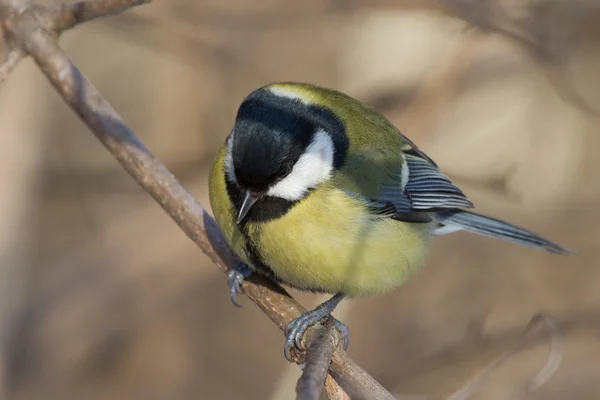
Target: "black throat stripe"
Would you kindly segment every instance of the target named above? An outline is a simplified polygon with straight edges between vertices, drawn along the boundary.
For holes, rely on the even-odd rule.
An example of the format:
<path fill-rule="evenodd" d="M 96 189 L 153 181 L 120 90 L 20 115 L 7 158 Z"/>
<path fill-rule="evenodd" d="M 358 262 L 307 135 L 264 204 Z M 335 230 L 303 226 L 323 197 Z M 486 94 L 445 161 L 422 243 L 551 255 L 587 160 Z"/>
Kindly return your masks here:
<path fill-rule="evenodd" d="M 263 223 L 280 218 L 286 214 L 293 206 L 298 201 L 294 202 L 282 198 L 269 196 L 264 196 L 257 200 L 255 204 L 250 209 L 241 224 L 243 226 L 250 222 Z M 226 180 L 226 185 L 227 193 L 234 207 L 236 215 L 239 211 L 243 202 L 245 194 L 243 190 L 236 184 L 227 179 Z"/>

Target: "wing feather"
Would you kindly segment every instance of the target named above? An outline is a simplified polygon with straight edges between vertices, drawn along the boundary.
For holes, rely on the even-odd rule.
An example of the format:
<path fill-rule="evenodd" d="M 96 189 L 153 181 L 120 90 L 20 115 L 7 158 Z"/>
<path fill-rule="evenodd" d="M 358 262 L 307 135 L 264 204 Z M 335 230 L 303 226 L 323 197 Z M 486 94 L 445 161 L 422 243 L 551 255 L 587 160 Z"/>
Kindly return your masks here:
<path fill-rule="evenodd" d="M 405 142 L 401 149 L 402 154 L 394 153 L 389 149 L 365 150 L 355 155 L 353 162 L 349 163 L 337 176 L 339 186 L 345 187 L 350 194 L 361 199 L 373 214 L 409 222 L 428 222 L 432 220 L 430 214 L 435 212 L 460 208 L 472 208 L 473 204 L 458 187 L 454 185 L 448 177 L 441 172 L 433 160 L 420 150 L 409 140 L 405 138 Z M 382 160 L 393 160 L 387 166 L 373 172 L 373 163 L 386 165 Z M 384 181 L 379 186 L 375 185 L 371 189 L 371 183 Z M 356 181 L 356 176 L 364 176 L 363 181 Z M 371 179 L 367 178 L 369 170 L 372 175 Z M 395 164 L 392 169 L 385 170 Z"/>
<path fill-rule="evenodd" d="M 405 160 L 391 181 L 380 186 L 380 192 L 376 199 L 369 199 L 370 207 L 385 209 L 388 215 L 392 204 L 395 211 L 391 217 L 396 219 L 413 222 L 417 220 L 428 221 L 424 214 L 444 210 L 460 208 L 472 208 L 473 204 L 459 188 L 453 184 L 451 180 L 441 172 L 435 163 L 430 158 L 407 139 L 406 145 L 401 149 Z"/>
<path fill-rule="evenodd" d="M 460 188 L 454 185 L 448 177 L 442 174 L 436 166 L 432 164 L 426 159 L 409 154 L 405 154 L 409 174 L 408 181 L 404 188 L 407 196 L 409 197 L 415 210 L 425 210 L 435 208 L 472 208 L 473 204 L 465 195 Z"/>
<path fill-rule="evenodd" d="M 381 186 L 381 194 L 377 197 L 385 202 L 391 202 L 396 208 L 399 214 L 417 211 L 434 211 L 442 209 L 465 208 L 472 208 L 473 204 L 458 187 L 453 184 L 449 178 L 442 174 L 436 166 L 429 163 L 428 160 L 414 155 L 404 153 L 406 163 L 403 168 L 408 168 L 408 179 L 403 188 L 401 184 L 402 171 L 398 171 L 394 184 L 386 184 Z"/>

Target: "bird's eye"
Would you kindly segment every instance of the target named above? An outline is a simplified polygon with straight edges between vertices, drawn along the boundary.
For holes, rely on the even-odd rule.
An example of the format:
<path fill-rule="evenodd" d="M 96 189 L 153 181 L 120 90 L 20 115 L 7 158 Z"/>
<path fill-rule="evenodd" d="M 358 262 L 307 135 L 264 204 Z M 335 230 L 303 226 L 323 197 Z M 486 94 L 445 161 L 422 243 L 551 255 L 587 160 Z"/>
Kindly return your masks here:
<path fill-rule="evenodd" d="M 292 170 L 292 167 L 288 165 L 279 170 L 276 174 L 276 178 L 280 179 L 290 174 Z"/>

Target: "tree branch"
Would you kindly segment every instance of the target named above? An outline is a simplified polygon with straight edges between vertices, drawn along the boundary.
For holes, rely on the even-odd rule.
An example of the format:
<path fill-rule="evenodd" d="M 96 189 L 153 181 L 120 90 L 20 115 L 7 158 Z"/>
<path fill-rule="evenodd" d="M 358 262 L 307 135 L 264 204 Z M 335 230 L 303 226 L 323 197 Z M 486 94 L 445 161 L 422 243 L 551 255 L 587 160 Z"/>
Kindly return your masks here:
<path fill-rule="evenodd" d="M 511 40 L 525 48 L 537 56 L 541 55 L 543 50 L 538 42 L 527 32 L 526 27 L 520 25 L 518 21 L 514 21 L 507 15 L 505 11 L 492 0 L 441 0 L 441 4 L 447 7 L 454 12 L 456 16 L 464 20 L 483 31 L 499 34 Z"/>
<path fill-rule="evenodd" d="M 325 325 L 317 326 L 311 331 L 311 335 L 307 335 L 306 342 L 307 340 L 306 362 L 301 376 L 296 385 L 297 400 L 319 400 L 323 391 L 332 356 L 338 343 L 338 336 L 334 326 L 329 320 Z"/>
<path fill-rule="evenodd" d="M 116 112 L 71 61 L 54 40 L 61 29 L 67 29 L 75 24 L 100 16 L 103 8 L 109 16 L 112 10 L 117 12 L 146 1 L 117 1 L 99 0 L 59 9 L 58 15 L 39 6 L 15 8 L 14 0 L 0 0 L 0 13 L 6 38 L 10 38 L 24 53 L 31 55 L 48 79 L 65 101 L 77 114 L 128 173 L 154 198 L 190 239 L 196 243 L 222 271 L 226 271 L 237 262 L 237 258 L 226 243 L 215 221 L 157 158 L 148 150 Z M 297 317 L 306 310 L 279 286 L 259 276 L 253 276 L 243 284 L 242 290 L 282 331 L 292 319 Z M 334 352 L 329 372 L 353 399 L 394 399 L 394 397 L 339 349 Z"/>
<path fill-rule="evenodd" d="M 20 49 L 13 49 L 9 51 L 6 61 L 0 66 L 0 84 L 1 86 L 18 64 L 25 55 Z"/>
<path fill-rule="evenodd" d="M 567 77 L 561 67 L 569 53 L 577 46 L 577 39 L 582 40 L 576 33 L 586 21 L 580 18 L 585 15 L 597 15 L 600 3 L 595 0 L 584 0 L 569 2 L 559 2 L 545 1 L 528 3 L 523 1 L 524 14 L 516 16 L 511 15 L 510 8 L 496 0 L 439 0 L 451 13 L 484 32 L 500 35 L 526 50 L 532 56 L 534 60 L 540 63 L 557 93 L 567 101 L 571 102 L 586 112 L 596 115 L 600 114 L 600 107 L 596 104 L 592 104 Z M 557 15 L 563 19 L 557 20 Z"/>
<path fill-rule="evenodd" d="M 325 389 L 328 399 L 329 400 L 350 400 L 347 394 L 335 381 L 330 374 L 327 374 L 325 382 Z"/>
<path fill-rule="evenodd" d="M 70 29 L 79 24 L 87 22 L 101 17 L 117 15 L 130 8 L 139 5 L 148 3 L 152 0 L 97 0 L 83 1 L 62 5 L 56 9 L 50 9 L 35 5 L 29 0 L 6 0 L 0 2 L 0 15 L 6 40 L 10 50 L 6 60 L 0 67 L 0 87 L 16 66 L 26 55 L 23 45 L 13 43 L 15 38 L 11 36 L 11 23 L 20 14 L 34 8 L 40 26 L 58 38 L 66 30 Z"/>
<path fill-rule="evenodd" d="M 79 24 L 93 20 L 101 17 L 112 16 L 119 14 L 134 6 L 150 3 L 151 0 L 95 0 L 91 1 L 81 1 L 68 4 L 64 4 L 55 10 L 51 12 L 49 20 L 51 28 L 60 32 L 70 29 Z"/>
<path fill-rule="evenodd" d="M 346 356 L 345 352 L 338 347 L 334 353 L 332 359 L 329 373 L 347 394 L 352 399 L 387 400 L 398 400 L 378 383 L 375 379 L 368 374 L 350 358 Z"/>

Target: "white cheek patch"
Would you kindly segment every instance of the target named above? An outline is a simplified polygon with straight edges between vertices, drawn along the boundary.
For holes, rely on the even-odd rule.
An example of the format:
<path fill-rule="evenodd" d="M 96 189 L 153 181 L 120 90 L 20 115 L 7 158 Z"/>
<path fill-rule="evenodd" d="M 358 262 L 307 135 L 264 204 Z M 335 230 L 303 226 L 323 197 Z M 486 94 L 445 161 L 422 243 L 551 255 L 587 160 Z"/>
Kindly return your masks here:
<path fill-rule="evenodd" d="M 227 147 L 224 162 L 225 173 L 226 177 L 229 181 L 233 183 L 238 183 L 235 177 L 233 161 L 232 154 L 232 148 L 234 132 L 233 130 L 226 144 Z"/>
<path fill-rule="evenodd" d="M 334 146 L 329 134 L 320 128 L 315 134 L 310 144 L 303 155 L 297 161 L 290 174 L 269 189 L 268 195 L 282 198 L 291 201 L 295 201 L 300 199 L 307 193 L 310 188 L 314 188 L 320 183 L 330 178 L 333 171 Z"/>

